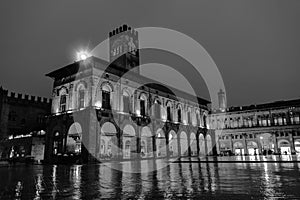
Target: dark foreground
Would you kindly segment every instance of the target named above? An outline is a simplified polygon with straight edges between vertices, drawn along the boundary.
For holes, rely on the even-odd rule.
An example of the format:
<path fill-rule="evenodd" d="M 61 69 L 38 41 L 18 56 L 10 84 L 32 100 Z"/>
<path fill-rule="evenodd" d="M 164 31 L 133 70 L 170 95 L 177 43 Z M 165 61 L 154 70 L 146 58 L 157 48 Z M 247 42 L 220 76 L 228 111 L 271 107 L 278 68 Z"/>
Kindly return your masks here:
<path fill-rule="evenodd" d="M 4 166 L 0 167 L 0 199 L 103 199 L 107 198 L 114 199 L 224 199 L 300 199 L 300 162 L 279 162 L 293 160 L 286 157 L 287 158 L 276 158 L 277 162 L 263 162 L 269 158 L 262 158 L 261 162 L 204 162 L 204 159 L 186 159 L 179 163 L 171 163 L 167 160 L 156 160 L 142 161 L 142 163 L 113 163 L 94 165 L 26 165 Z M 124 172 L 132 169 L 136 172 L 141 170 L 149 172 L 141 173 L 132 173 Z M 223 158 L 219 159 L 225 161 L 227 160 L 232 161 L 232 158 Z M 243 160 L 241 157 L 236 160 Z M 216 161 L 211 158 L 210 161 Z M 155 169 L 159 169 L 156 171 L 151 171 Z"/>

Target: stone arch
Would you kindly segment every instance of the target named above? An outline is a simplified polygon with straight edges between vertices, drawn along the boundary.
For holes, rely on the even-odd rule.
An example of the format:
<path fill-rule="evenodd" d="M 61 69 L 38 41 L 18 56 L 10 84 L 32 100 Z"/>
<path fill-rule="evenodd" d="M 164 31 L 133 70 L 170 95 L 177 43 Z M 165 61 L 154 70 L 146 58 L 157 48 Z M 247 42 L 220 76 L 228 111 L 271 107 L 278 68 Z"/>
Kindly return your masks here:
<path fill-rule="evenodd" d="M 295 139 L 294 144 L 296 153 L 300 153 L 300 139 Z"/>
<path fill-rule="evenodd" d="M 77 122 L 73 122 L 75 123 L 71 124 L 68 130 L 68 131 L 66 139 L 66 151 L 67 153 L 76 154 L 80 154 L 81 152 L 82 133 L 82 129 L 80 124 Z"/>
<path fill-rule="evenodd" d="M 272 134 L 268 133 L 262 133 L 264 134 L 260 134 L 259 137 L 259 141 L 262 148 L 262 153 L 266 153 L 267 155 L 267 152 L 271 150 L 274 151 L 274 144 L 272 138 Z"/>
<path fill-rule="evenodd" d="M 141 157 L 145 158 L 152 157 L 153 157 L 153 145 L 152 134 L 151 129 L 147 126 L 146 126 L 142 128 L 141 133 Z"/>
<path fill-rule="evenodd" d="M 188 144 L 189 146 L 188 142 L 188 138 L 186 132 L 182 131 L 180 134 L 180 142 L 181 152 L 181 156 L 187 156 L 188 154 Z"/>
<path fill-rule="evenodd" d="M 116 157 L 118 153 L 118 147 L 117 130 L 115 125 L 111 122 L 104 122 L 100 130 L 100 136 L 98 142 L 99 146 L 100 146 L 98 154 L 99 158 L 104 159 L 110 159 Z"/>
<path fill-rule="evenodd" d="M 129 90 L 127 90 L 129 89 L 125 87 L 124 89 L 123 87 L 122 93 L 121 104 L 121 108 L 120 110 L 124 112 L 129 113 L 132 109 L 132 96 Z"/>
<path fill-rule="evenodd" d="M 235 154 L 240 155 L 244 155 L 244 147 L 243 143 L 238 141 L 239 142 L 235 142 L 233 145 L 234 150 Z"/>
<path fill-rule="evenodd" d="M 197 154 L 197 143 L 196 134 L 193 132 L 191 132 L 190 137 L 190 142 L 191 156 L 196 156 Z"/>
<path fill-rule="evenodd" d="M 205 139 L 203 134 L 201 132 L 198 137 L 199 141 L 199 155 L 206 155 L 205 143 Z"/>
<path fill-rule="evenodd" d="M 156 131 L 156 137 L 155 135 L 156 143 L 156 153 L 157 157 L 165 157 L 167 156 L 166 147 L 167 146 L 166 143 L 166 139 L 164 131 L 160 128 Z"/>
<path fill-rule="evenodd" d="M 255 155 L 259 154 L 258 150 L 258 146 L 257 142 L 253 141 L 248 141 L 247 144 L 248 154 L 251 155 Z"/>
<path fill-rule="evenodd" d="M 114 92 L 114 87 L 112 83 L 108 81 L 105 81 L 100 84 L 100 89 L 106 91 L 110 92 Z"/>
<path fill-rule="evenodd" d="M 211 151 L 213 150 L 212 139 L 210 135 L 208 133 L 206 136 L 207 149 L 207 153 L 208 155 L 212 155 L 213 152 Z"/>
<path fill-rule="evenodd" d="M 281 154 L 289 154 L 290 156 L 291 152 L 291 145 L 289 141 L 285 139 L 282 139 L 278 141 L 278 147 L 280 150 Z"/>
<path fill-rule="evenodd" d="M 63 134 L 64 136 L 62 129 L 62 127 L 58 125 L 54 127 L 52 133 L 53 138 L 52 147 L 52 154 L 57 155 L 55 154 L 62 153 L 63 145 L 64 145 L 63 142 Z"/>
<path fill-rule="evenodd" d="M 124 159 L 128 159 L 132 157 L 133 156 L 132 153 L 136 153 L 137 148 L 136 147 L 136 132 L 133 126 L 127 123 L 123 129 L 123 157 Z"/>
<path fill-rule="evenodd" d="M 65 86 L 61 86 L 58 90 L 57 96 L 58 95 L 67 94 L 65 95 L 69 94 L 69 91 L 67 87 Z"/>
<path fill-rule="evenodd" d="M 74 88 L 76 92 L 77 90 L 78 92 L 78 87 L 82 85 L 86 90 L 88 86 L 88 85 L 86 81 L 82 80 L 80 80 L 80 81 L 76 83 Z"/>
<path fill-rule="evenodd" d="M 176 132 L 173 130 L 172 129 L 169 133 L 168 140 L 169 138 L 169 149 L 170 155 L 171 157 L 175 157 L 178 156 L 178 140 Z"/>

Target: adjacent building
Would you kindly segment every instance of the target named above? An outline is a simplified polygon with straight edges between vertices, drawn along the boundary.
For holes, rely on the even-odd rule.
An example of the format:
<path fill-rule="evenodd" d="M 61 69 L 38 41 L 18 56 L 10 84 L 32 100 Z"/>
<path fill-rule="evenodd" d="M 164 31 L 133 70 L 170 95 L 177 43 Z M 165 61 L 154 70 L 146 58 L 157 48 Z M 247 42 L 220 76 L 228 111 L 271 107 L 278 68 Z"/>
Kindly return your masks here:
<path fill-rule="evenodd" d="M 46 125 L 45 116 L 49 115 L 51 107 L 51 102 L 49 99 L 21 94 L 17 94 L 13 92 L 9 92 L 1 87 L 0 90 L 0 159 L 5 159 L 15 157 L 23 157 L 28 155 L 32 155 L 32 149 L 34 156 L 37 152 L 36 149 L 42 149 L 42 151 L 38 155 L 42 155 L 44 151 L 40 145 L 45 146 L 44 135 L 45 135 Z M 32 144 L 37 144 L 34 148 Z"/>
<path fill-rule="evenodd" d="M 209 116 L 209 128 L 216 130 L 216 142 L 218 154 L 227 154 L 231 153 L 239 155 L 270 154 L 293 154 L 300 153 L 300 99 L 267 103 L 247 106 L 224 108 L 225 95 L 223 91 L 220 91 L 219 96 L 220 105 L 224 105 L 218 110 L 214 110 Z"/>

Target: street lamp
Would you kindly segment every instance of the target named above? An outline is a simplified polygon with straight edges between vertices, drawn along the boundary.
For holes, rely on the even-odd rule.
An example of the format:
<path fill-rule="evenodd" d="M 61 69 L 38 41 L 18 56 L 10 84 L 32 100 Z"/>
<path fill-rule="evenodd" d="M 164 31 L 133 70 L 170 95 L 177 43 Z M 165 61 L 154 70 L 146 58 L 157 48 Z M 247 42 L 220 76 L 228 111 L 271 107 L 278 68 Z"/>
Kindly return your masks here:
<path fill-rule="evenodd" d="M 80 51 L 78 52 L 77 53 L 77 60 L 80 60 L 78 61 L 83 60 L 84 60 L 88 58 L 90 56 L 88 52 L 86 51 Z"/>

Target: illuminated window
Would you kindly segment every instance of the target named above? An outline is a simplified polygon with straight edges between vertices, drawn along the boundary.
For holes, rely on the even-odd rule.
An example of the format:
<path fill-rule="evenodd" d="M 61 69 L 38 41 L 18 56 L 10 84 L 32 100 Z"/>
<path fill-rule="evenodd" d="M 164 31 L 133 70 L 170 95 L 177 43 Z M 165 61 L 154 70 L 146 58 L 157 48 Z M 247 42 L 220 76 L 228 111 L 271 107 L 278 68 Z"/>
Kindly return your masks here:
<path fill-rule="evenodd" d="M 60 110 L 61 112 L 65 112 L 66 110 L 66 95 L 61 95 L 60 102 Z"/>
<path fill-rule="evenodd" d="M 84 95 L 84 90 L 80 90 L 79 93 L 79 109 L 82 108 L 84 108 L 84 99 L 85 93 Z"/>

